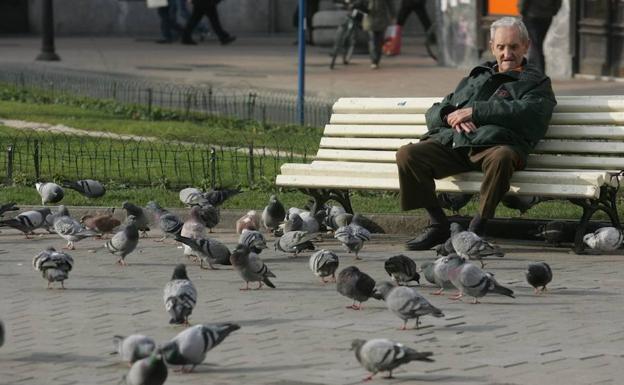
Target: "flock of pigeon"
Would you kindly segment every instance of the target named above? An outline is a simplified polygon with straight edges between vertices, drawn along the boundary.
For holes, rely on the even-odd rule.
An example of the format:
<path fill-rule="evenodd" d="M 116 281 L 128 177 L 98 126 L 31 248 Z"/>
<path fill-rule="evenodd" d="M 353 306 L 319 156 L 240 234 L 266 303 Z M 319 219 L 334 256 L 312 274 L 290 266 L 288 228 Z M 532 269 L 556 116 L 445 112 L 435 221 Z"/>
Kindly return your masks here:
<path fill-rule="evenodd" d="M 0 226 L 18 229 L 28 238 L 39 228 L 57 234 L 67 241 L 65 249 L 73 250 L 77 242 L 88 237 L 112 238 L 105 241 L 104 248 L 117 257 L 117 263 L 124 267 L 128 265 L 126 259 L 136 248 L 141 238 L 154 222 L 165 236 L 160 241 L 170 238 L 182 244 L 185 255 L 203 268 L 219 270 L 215 265 L 231 265 L 246 284 L 240 290 L 250 290 L 249 283 L 276 288 L 272 279 L 277 277 L 259 256 L 267 246 L 265 234 L 275 235 L 274 250 L 295 255 L 307 251 L 313 251 L 309 259 L 309 268 L 323 283 L 336 282 L 337 291 L 354 302 L 346 308 L 361 310 L 363 302 L 371 298 L 384 301 L 387 308 L 403 322 L 400 330 L 405 330 L 408 321 L 414 318 L 417 329 L 423 316 L 443 317 L 444 313 L 429 302 L 410 282 L 420 283 L 421 275 L 438 290 L 431 294 L 440 295 L 446 290 L 456 289 L 457 293 L 450 298 L 459 300 L 464 296 L 473 297 L 473 303 L 490 293 L 514 298 L 514 292 L 497 282 L 493 274 L 484 270 L 484 258 L 505 256 L 501 249 L 455 223 L 451 223 L 451 236 L 448 241 L 435 247 L 438 259 L 418 266 L 412 259 L 404 255 L 391 256 L 383 264 L 392 281 L 378 282 L 354 265 L 344 268 L 337 274 L 340 258 L 334 251 L 316 248 L 315 242 L 321 241 L 323 232 L 332 231 L 334 236 L 355 259 L 360 259 L 359 252 L 374 233 L 384 231 L 369 219 L 359 214 L 353 215 L 338 206 L 325 206 L 315 213 L 294 207 L 287 210 L 274 194 L 260 215 L 255 211 L 250 211 L 236 222 L 236 232 L 241 235 L 233 251 L 216 239 L 208 235 L 220 220 L 220 206 L 229 198 L 242 191 L 234 189 L 222 189 L 203 192 L 195 188 L 186 188 L 180 191 L 180 200 L 189 207 L 188 218 L 184 220 L 151 201 L 143 208 L 129 202 L 121 204 L 127 215 L 124 224 L 114 217 L 114 209 L 97 215 L 83 216 L 78 222 L 62 204 L 53 211 L 44 205 L 59 203 L 64 197 L 63 187 L 73 189 L 90 198 L 97 198 L 105 193 L 104 187 L 96 180 L 81 180 L 62 184 L 37 183 L 36 187 L 42 199 L 43 208 L 23 212 L 10 219 L 1 219 L 3 214 L 20 209 L 12 203 L 0 205 Z M 205 359 L 207 353 L 240 327 L 236 323 L 189 324 L 189 319 L 197 302 L 197 290 L 189 278 L 184 264 L 178 264 L 163 291 L 163 303 L 171 323 L 188 327 L 168 342 L 159 346 L 151 337 L 137 334 L 114 337 L 116 351 L 131 368 L 124 378 L 129 385 L 147 385 L 164 384 L 168 374 L 168 364 L 183 372 L 191 371 Z M 433 361 L 431 352 L 418 352 L 397 342 L 385 339 L 353 340 L 351 347 L 361 365 L 371 373 L 366 379 L 370 379 L 379 372 L 388 372 L 391 378 L 394 368 L 411 361 Z M 56 281 L 63 287 L 75 260 L 66 252 L 50 247 L 33 257 L 33 266 L 48 283 L 48 289 Z M 614 250 L 622 245 L 622 232 L 614 228 L 603 228 L 585 236 L 585 242 L 589 247 L 601 250 Z M 537 295 L 544 292 L 554 276 L 550 267 L 546 262 L 529 263 L 525 276 Z M 0 347 L 4 342 L 4 326 L 0 321 Z M 480 267 L 469 261 L 479 261 Z"/>

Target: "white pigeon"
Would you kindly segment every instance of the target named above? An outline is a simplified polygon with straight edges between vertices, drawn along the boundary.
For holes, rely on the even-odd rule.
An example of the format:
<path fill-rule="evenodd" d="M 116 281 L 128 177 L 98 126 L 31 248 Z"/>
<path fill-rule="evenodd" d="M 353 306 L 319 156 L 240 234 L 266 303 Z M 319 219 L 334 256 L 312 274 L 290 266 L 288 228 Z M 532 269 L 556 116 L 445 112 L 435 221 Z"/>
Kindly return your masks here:
<path fill-rule="evenodd" d="M 451 240 L 453 248 L 458 255 L 464 258 L 472 260 L 478 260 L 481 264 L 482 269 L 485 265 L 482 259 L 489 256 L 502 257 L 504 256 L 504 252 L 497 246 L 486 241 L 473 232 L 469 231 L 462 231 L 461 226 L 457 223 L 451 223 Z"/>
<path fill-rule="evenodd" d="M 188 319 L 192 312 L 197 301 L 197 291 L 187 274 L 185 264 L 178 264 L 175 268 L 171 280 L 165 285 L 163 299 L 166 310 L 170 316 L 169 324 L 189 324 Z"/>
<path fill-rule="evenodd" d="M 140 334 L 133 334 L 126 337 L 117 335 L 113 336 L 113 342 L 115 349 L 115 353 L 119 354 L 122 361 L 126 362 L 130 365 L 137 361 L 150 355 L 157 346 L 153 338 Z"/>
<path fill-rule="evenodd" d="M 366 381 L 371 380 L 374 375 L 381 371 L 385 371 L 390 372 L 386 378 L 392 378 L 392 371 L 401 365 L 413 361 L 417 361 L 433 362 L 434 360 L 430 358 L 433 354 L 432 352 L 418 352 L 411 348 L 407 347 L 402 344 L 386 339 L 377 339 L 365 340 L 357 339 L 352 341 L 351 350 L 354 350 L 356 358 L 361 365 L 372 374 L 364 379 Z"/>
<path fill-rule="evenodd" d="M 84 226 L 74 219 L 69 216 L 60 216 L 54 222 L 54 231 L 68 242 L 66 248 L 70 250 L 75 250 L 74 242 L 77 242 L 85 238 L 91 237 L 99 235 L 96 231 L 86 229 Z"/>
<path fill-rule="evenodd" d="M 624 238 L 621 230 L 614 227 L 603 227 L 598 229 L 593 233 L 586 234 L 583 238 L 583 242 L 592 249 L 600 251 L 612 251 L 618 249 L 622 244 Z"/>
<path fill-rule="evenodd" d="M 57 203 L 63 199 L 64 195 L 64 191 L 60 185 L 51 182 L 45 183 L 37 182 L 35 185 L 37 191 L 41 197 L 42 201 L 42 205 L 46 206 L 46 203 Z"/>

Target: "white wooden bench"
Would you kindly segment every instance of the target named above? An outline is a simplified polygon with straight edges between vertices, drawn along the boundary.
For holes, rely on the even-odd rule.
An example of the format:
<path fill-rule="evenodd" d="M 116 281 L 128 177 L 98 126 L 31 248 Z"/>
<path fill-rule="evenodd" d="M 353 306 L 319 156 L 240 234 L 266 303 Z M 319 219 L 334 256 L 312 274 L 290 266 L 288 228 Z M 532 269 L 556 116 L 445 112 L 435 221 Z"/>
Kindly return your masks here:
<path fill-rule="evenodd" d="M 582 207 L 583 211 L 575 237 L 575 251 L 583 251 L 582 237 L 592 215 L 598 210 L 606 211 L 614 226 L 621 227 L 616 208 L 616 194 L 619 187 L 619 176 L 624 167 L 624 96 L 560 96 L 546 136 L 529 156 L 526 169 L 515 173 L 512 179 L 509 194 L 536 195 L 568 200 Z M 399 183 L 395 157 L 396 150 L 404 144 L 417 142 L 420 136 L 426 132 L 425 111 L 441 98 L 341 98 L 334 105 L 330 123 L 326 125 L 318 152 L 311 164 L 284 164 L 276 180 L 277 186 L 297 188 L 312 196 L 317 206 L 331 199 L 337 201 L 352 213 L 348 190 L 353 189 L 376 190 L 399 190 Z M 479 193 L 482 177 L 481 172 L 469 172 L 436 181 L 436 191 Z"/>

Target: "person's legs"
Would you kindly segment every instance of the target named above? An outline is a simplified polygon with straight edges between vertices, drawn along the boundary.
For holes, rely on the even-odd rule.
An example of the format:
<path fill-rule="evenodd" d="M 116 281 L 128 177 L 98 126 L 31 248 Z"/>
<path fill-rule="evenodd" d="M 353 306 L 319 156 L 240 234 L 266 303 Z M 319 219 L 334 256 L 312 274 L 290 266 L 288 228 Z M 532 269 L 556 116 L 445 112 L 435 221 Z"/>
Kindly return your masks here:
<path fill-rule="evenodd" d="M 428 31 L 432 24 L 426 9 L 426 2 L 427 1 L 423 0 L 417 2 L 414 7 L 414 11 L 419 19 L 423 27 L 424 32 Z"/>
<path fill-rule="evenodd" d="M 397 25 L 403 27 L 408 17 L 412 10 L 411 5 L 411 1 L 409 0 L 401 0 L 401 1 L 397 15 Z"/>
<path fill-rule="evenodd" d="M 377 68 L 379 64 L 381 57 L 385 31 L 369 31 L 369 52 L 373 68 Z"/>
<path fill-rule="evenodd" d="M 543 43 L 553 18 L 524 18 L 523 20 L 527 28 L 531 42 L 529 47 L 528 58 L 529 63 L 536 65 L 544 72 L 545 70 L 545 61 L 543 51 Z"/>
<path fill-rule="evenodd" d="M 160 19 L 160 27 L 162 39 L 157 42 L 171 42 L 173 39 L 171 28 L 170 18 L 169 14 L 170 10 L 168 6 L 163 7 L 158 7 L 157 12 Z"/>
<path fill-rule="evenodd" d="M 196 26 L 203 16 L 203 10 L 201 6 L 195 4 L 192 11 L 191 15 L 187 22 L 183 32 L 182 39 L 182 44 L 197 44 L 192 38 L 192 32 Z"/>
<path fill-rule="evenodd" d="M 205 11 L 208 18 L 210 22 L 212 29 L 215 33 L 222 44 L 227 44 L 233 41 L 235 38 L 225 31 L 222 27 L 220 21 L 216 4 L 210 3 L 205 7 Z"/>

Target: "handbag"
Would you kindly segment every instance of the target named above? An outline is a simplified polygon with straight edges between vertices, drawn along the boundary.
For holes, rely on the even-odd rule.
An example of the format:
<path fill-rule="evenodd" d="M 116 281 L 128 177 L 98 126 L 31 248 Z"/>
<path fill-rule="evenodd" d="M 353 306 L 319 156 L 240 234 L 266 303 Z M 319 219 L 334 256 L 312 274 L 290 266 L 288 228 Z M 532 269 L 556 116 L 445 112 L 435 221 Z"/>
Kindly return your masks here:
<path fill-rule="evenodd" d="M 401 26 L 397 25 L 392 25 L 387 27 L 385 34 L 385 42 L 382 48 L 384 54 L 388 56 L 400 55 L 401 41 Z"/>

